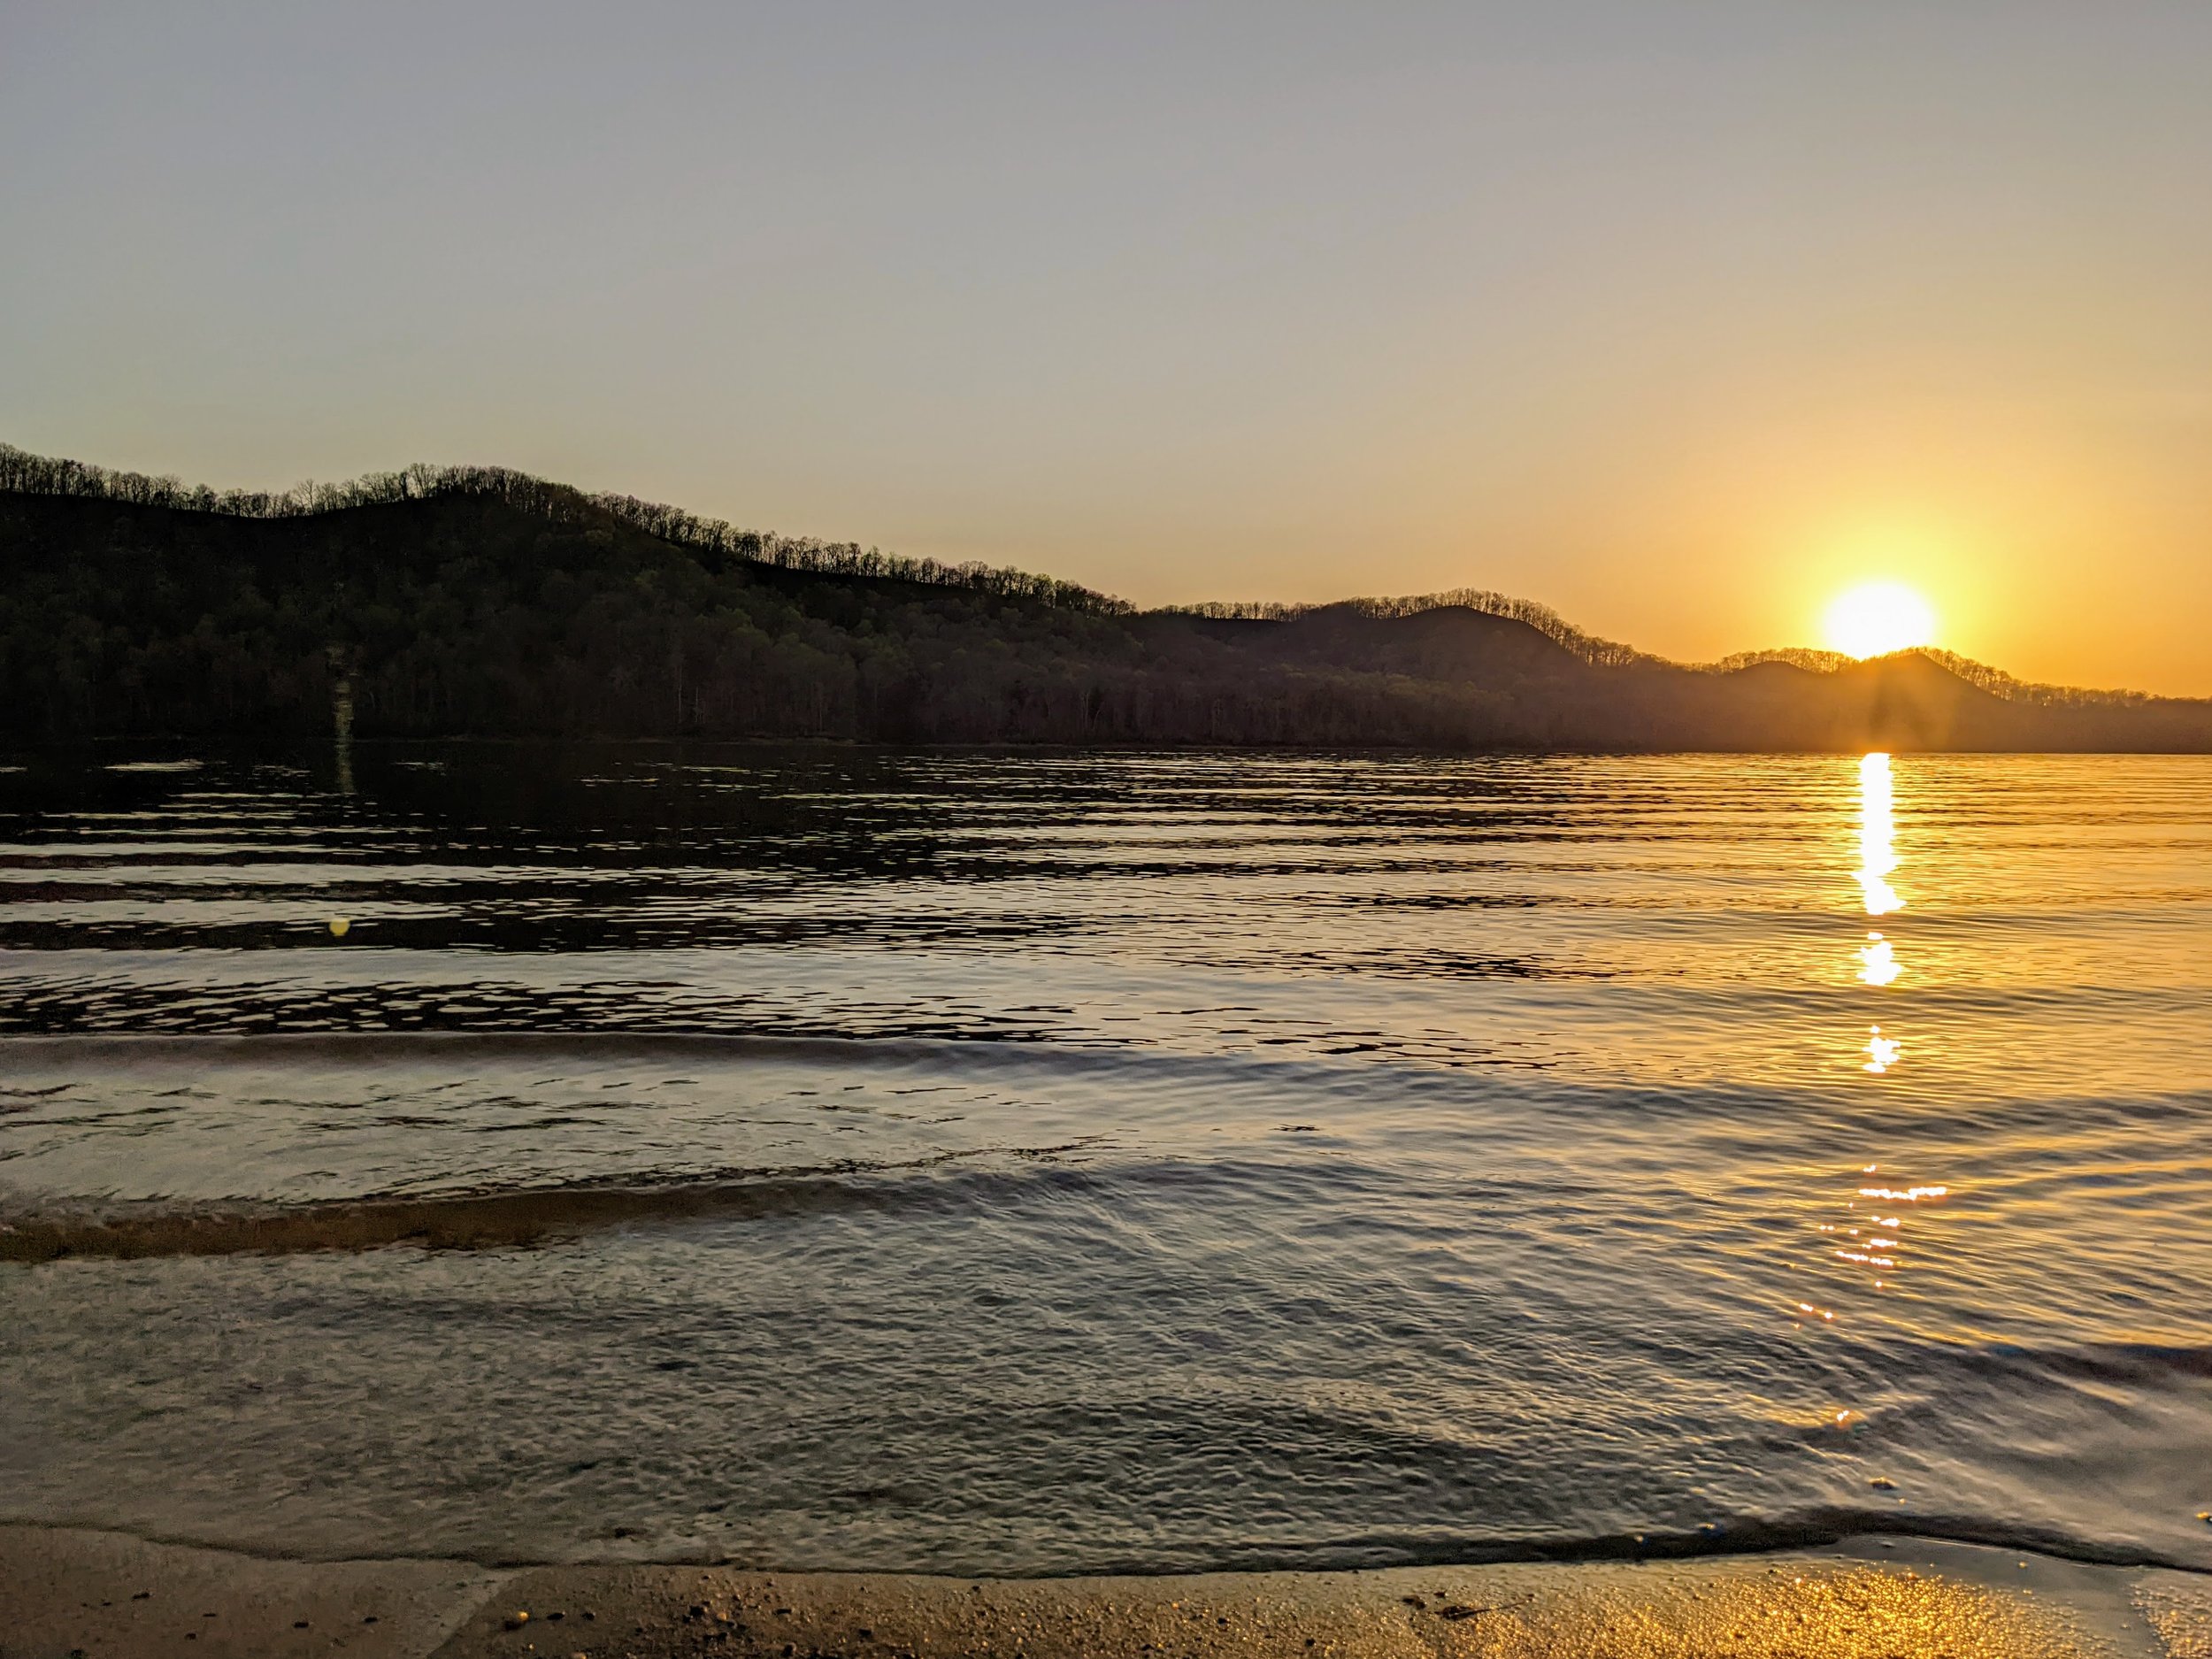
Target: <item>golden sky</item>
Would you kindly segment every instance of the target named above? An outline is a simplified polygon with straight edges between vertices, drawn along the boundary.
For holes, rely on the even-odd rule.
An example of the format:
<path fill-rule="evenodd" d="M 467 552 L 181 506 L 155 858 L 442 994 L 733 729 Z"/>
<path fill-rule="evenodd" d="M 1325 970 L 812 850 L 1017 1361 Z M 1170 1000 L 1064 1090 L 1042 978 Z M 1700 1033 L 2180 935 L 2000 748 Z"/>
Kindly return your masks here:
<path fill-rule="evenodd" d="M 1547 602 L 1589 630 L 1687 660 L 1820 640 L 1821 611 L 1838 588 L 1878 577 L 1914 584 L 1939 615 L 1939 642 L 2031 678 L 2212 695 L 2212 5 L 1631 3 L 1506 7 L 533 6 L 513 4 L 393 6 L 373 31 L 335 8 L 12 7 L 0 28 L 0 145 L 27 164 L 0 176 L 0 441 L 135 469 L 264 487 L 423 460 L 498 462 L 768 527 L 1055 572 L 1148 603 L 1496 588 Z"/>

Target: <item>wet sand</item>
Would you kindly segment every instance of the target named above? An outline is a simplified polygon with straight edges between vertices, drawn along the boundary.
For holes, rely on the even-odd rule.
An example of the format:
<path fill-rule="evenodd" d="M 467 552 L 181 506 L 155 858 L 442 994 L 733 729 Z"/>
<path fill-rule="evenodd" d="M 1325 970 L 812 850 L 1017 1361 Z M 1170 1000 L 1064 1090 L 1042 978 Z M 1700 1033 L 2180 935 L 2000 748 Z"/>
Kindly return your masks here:
<path fill-rule="evenodd" d="M 299 1562 L 144 1542 L 110 1533 L 18 1525 L 0 1528 L 0 1659 L 101 1659 L 156 1654 L 269 1659 L 342 1655 L 357 1659 L 558 1659 L 715 1655 L 717 1659 L 938 1659 L 956 1655 L 1165 1659 L 1173 1655 L 1283 1655 L 1286 1659 L 1688 1659 L 1738 1655 L 1742 1659 L 2212 1659 L 2212 1577 L 2070 1564 L 1975 1548 L 1878 1540 L 1842 1549 L 1684 1562 L 1029 1580 L 973 1580 L 899 1575 L 764 1573 L 703 1566 L 570 1565 L 503 1571 L 447 1561 Z"/>
<path fill-rule="evenodd" d="M 347 1659 L 416 1659 L 438 1648 L 509 1576 L 470 1563 L 435 1561 L 303 1562 L 152 1543 L 108 1532 L 0 1525 L 0 1659 L 62 1659 L 77 1651 L 88 1659 L 127 1659 L 139 1655 L 182 1655 L 193 1659 L 292 1659 L 300 1655 L 345 1655 Z"/>

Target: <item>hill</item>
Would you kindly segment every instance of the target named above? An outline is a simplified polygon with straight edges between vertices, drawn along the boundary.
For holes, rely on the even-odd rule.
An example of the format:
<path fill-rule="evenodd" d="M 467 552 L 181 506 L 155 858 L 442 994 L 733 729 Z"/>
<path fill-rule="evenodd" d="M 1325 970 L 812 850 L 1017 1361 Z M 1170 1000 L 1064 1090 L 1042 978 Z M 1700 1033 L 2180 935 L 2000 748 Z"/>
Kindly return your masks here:
<path fill-rule="evenodd" d="M 941 565 L 748 533 L 627 498 L 595 497 L 507 472 L 419 469 L 283 496 L 232 495 L 0 450 L 0 704 L 17 742 L 130 734 L 308 736 L 328 732 L 342 704 L 359 735 L 684 735 L 941 742 L 1184 743 L 1749 749 L 2212 749 L 2212 702 L 2059 696 L 1922 652 L 1849 665 L 1767 659 L 1694 670 L 1589 639 L 1540 609 L 1481 595 L 1316 607 L 1140 612 L 1102 594 L 1018 572 Z"/>

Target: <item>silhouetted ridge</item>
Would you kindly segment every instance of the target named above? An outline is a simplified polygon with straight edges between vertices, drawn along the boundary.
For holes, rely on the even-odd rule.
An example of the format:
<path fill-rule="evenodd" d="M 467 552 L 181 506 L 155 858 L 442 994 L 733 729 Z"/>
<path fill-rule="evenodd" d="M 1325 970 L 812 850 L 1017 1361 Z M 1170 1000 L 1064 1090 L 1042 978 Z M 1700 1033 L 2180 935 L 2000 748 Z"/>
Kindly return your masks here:
<path fill-rule="evenodd" d="M 1599 638 L 1581 630 L 1543 604 L 1487 589 L 1465 588 L 1424 595 L 1390 597 L 1360 597 L 1324 603 L 1302 604 L 1269 602 L 1209 602 L 1171 609 L 1182 613 L 1219 619 L 1294 620 L 1321 611 L 1348 609 L 1376 617 L 1408 617 L 1435 610 L 1461 609 L 1521 622 L 1537 630 L 1587 663 L 1610 666 L 1663 664 L 1663 660 L 1629 646 Z"/>
<path fill-rule="evenodd" d="M 840 543 L 751 531 L 626 495 L 587 492 L 501 467 L 412 465 L 334 484 L 307 480 L 285 492 L 227 491 L 70 460 L 37 456 L 0 444 L 0 491 L 55 495 L 250 518 L 296 518 L 370 506 L 456 497 L 492 500 L 552 521 L 588 526 L 604 515 L 681 547 L 787 569 L 874 577 L 1012 595 L 1071 609 L 1120 615 L 1134 610 L 1127 603 L 1055 578 L 975 562 L 954 565 Z"/>
<path fill-rule="evenodd" d="M 275 494 L 215 491 L 0 449 L 0 702 L 18 741 L 153 733 L 769 737 L 887 741 L 1752 749 L 2212 749 L 2212 703 L 2034 687 L 1946 653 L 1909 652 L 1865 664 L 1802 652 L 1763 653 L 1690 669 L 1582 633 L 1546 608 L 1483 589 L 1301 606 L 1216 605 L 1139 613 L 1121 601 L 1046 577 L 746 531 L 627 496 L 594 495 L 503 468 L 419 468 Z"/>
<path fill-rule="evenodd" d="M 1926 658 L 1963 681 L 2005 701 L 2058 707 L 2127 707 L 2165 701 L 2138 691 L 2073 687 L 2024 681 L 2004 672 L 1950 651 L 1923 646 L 1897 656 L 1914 655 Z M 1700 665 L 1701 672 L 1729 673 L 1766 663 L 1783 663 L 1816 673 L 1836 673 L 1854 667 L 1861 661 L 1841 653 L 1803 648 L 1781 648 L 1736 653 L 1714 664 Z"/>
<path fill-rule="evenodd" d="M 1832 673 L 1851 666 L 1857 660 L 1843 653 L 1807 648 L 1778 648 L 1738 652 L 1711 664 L 1695 664 L 1702 672 L 1732 673 L 1769 664 L 1782 664 L 1814 673 Z"/>

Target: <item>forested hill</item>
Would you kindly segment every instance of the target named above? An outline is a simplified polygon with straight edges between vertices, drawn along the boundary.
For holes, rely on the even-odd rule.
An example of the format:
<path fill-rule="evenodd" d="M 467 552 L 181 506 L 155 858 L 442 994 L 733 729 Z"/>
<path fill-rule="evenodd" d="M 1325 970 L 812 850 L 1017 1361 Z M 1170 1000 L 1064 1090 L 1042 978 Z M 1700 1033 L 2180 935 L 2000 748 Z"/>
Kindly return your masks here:
<path fill-rule="evenodd" d="M 2002 695 L 1917 653 L 1835 670 L 1765 661 L 1725 672 L 1684 668 L 1583 640 L 1571 630 L 1462 603 L 1396 609 L 1356 603 L 1260 616 L 1141 612 L 1080 588 L 1010 572 L 952 568 L 737 533 L 659 508 L 589 496 L 510 474 L 396 474 L 321 496 L 221 498 L 173 485 L 1 453 L 0 554 L 0 717 L 13 744 L 115 734 L 322 736 L 346 709 L 357 735 L 696 735 L 896 741 L 1489 746 L 1801 750 L 1865 748 L 2212 749 L 2212 702 Z"/>

